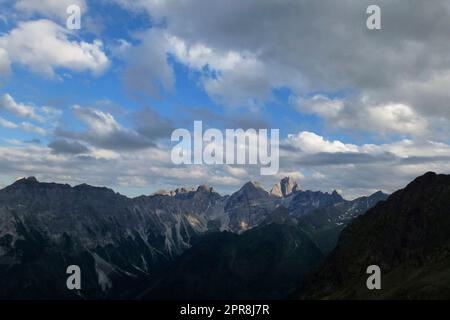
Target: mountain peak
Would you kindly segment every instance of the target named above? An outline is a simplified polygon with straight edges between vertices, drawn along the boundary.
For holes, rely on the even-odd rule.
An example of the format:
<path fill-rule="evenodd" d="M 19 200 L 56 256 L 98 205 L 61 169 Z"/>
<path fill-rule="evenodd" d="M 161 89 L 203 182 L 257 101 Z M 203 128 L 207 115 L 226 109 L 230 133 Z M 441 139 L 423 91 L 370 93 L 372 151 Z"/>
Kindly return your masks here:
<path fill-rule="evenodd" d="M 31 176 L 32 177 L 25 177 L 17 180 L 10 186 L 16 186 L 29 185 L 33 185 L 39 183 L 39 182 L 35 177 Z"/>
<path fill-rule="evenodd" d="M 38 182 L 38 180 L 33 176 L 29 176 L 31 177 L 25 177 L 18 180 L 16 181 L 19 182 Z"/>
<path fill-rule="evenodd" d="M 280 197 L 285 197 L 295 192 L 300 190 L 300 189 L 297 183 L 294 178 L 290 177 L 285 177 L 278 183 L 274 185 L 270 193 L 275 196 Z"/>
<path fill-rule="evenodd" d="M 382 191 L 383 190 L 379 190 L 373 193 L 374 194 L 369 195 L 369 198 L 374 197 L 385 196 L 389 196 Z"/>
<path fill-rule="evenodd" d="M 264 189 L 259 182 L 255 181 L 250 181 L 243 185 L 243 188 L 242 186 L 241 190 L 254 189 Z"/>
<path fill-rule="evenodd" d="M 206 192 L 210 193 L 214 192 L 214 189 L 206 184 L 203 184 L 199 186 L 198 185 L 197 192 Z"/>
<path fill-rule="evenodd" d="M 184 194 L 195 191 L 195 188 L 191 187 L 193 188 L 180 187 L 182 188 L 178 188 L 171 192 L 172 194 L 176 195 L 180 194 Z"/>

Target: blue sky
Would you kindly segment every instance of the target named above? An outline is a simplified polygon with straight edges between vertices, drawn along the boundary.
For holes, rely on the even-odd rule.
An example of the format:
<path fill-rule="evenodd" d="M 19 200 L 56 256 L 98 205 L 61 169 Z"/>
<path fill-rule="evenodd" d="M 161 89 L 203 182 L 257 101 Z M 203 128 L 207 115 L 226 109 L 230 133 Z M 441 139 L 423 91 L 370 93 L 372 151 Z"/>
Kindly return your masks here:
<path fill-rule="evenodd" d="M 327 191 L 338 189 L 349 198 L 379 190 L 391 192 L 416 176 L 430 170 L 445 172 L 450 168 L 448 85 L 450 81 L 449 40 L 449 5 L 444 1 L 437 1 L 434 7 L 420 5 L 402 10 L 399 4 L 381 0 L 383 30 L 369 31 L 365 25 L 367 1 L 348 1 L 338 4 L 332 1 L 231 1 L 226 5 L 219 1 L 87 0 L 60 1 L 0 0 L 0 161 L 0 185 L 7 185 L 19 177 L 33 175 L 44 181 L 104 185 L 131 196 L 177 187 L 209 183 L 223 193 L 232 192 L 247 180 L 259 180 L 268 188 L 285 175 L 295 176 L 302 187 Z M 279 174 L 271 177 L 260 176 L 258 168 L 225 166 L 177 167 L 170 162 L 170 134 L 174 128 L 192 128 L 193 120 L 202 120 L 205 126 L 222 129 L 275 128 L 280 130 L 281 166 Z M 66 29 L 66 7 L 76 3 L 81 9 L 81 30 Z M 404 26 L 411 18 L 420 21 L 421 29 Z"/>

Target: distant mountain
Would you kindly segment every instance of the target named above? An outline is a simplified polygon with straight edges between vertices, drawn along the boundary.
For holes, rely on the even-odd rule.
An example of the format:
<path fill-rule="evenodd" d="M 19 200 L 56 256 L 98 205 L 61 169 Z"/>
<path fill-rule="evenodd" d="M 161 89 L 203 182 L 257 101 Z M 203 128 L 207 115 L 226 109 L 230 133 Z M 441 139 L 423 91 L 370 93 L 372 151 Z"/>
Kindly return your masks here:
<path fill-rule="evenodd" d="M 318 191 L 311 191 L 307 190 L 294 193 L 289 198 L 290 202 L 284 202 L 287 206 L 291 214 L 297 216 L 301 216 L 312 212 L 318 209 L 335 205 L 339 203 L 344 203 L 345 201 L 335 190 L 331 194 Z"/>
<path fill-rule="evenodd" d="M 380 202 L 366 213 L 353 220 L 341 234 L 337 247 L 333 250 L 324 263 L 304 284 L 296 297 L 310 299 L 421 299 L 450 298 L 450 273 L 448 269 L 450 258 L 450 175 L 439 175 L 429 172 L 410 183 L 405 188 L 394 193 L 385 202 Z M 382 290 L 368 290 L 366 286 L 366 267 L 374 264 L 381 268 Z"/>
<path fill-rule="evenodd" d="M 329 253 L 336 245 L 339 236 L 342 230 L 355 218 L 361 215 L 381 201 L 385 201 L 389 196 L 380 191 L 379 191 L 367 197 L 366 196 L 350 201 L 342 201 L 315 209 L 309 213 L 301 216 L 297 219 L 299 223 L 304 229 L 315 241 L 325 255 Z"/>
<path fill-rule="evenodd" d="M 292 179 L 286 178 L 280 182 L 281 195 L 277 196 L 266 191 L 257 182 L 249 182 L 231 196 L 221 196 L 210 187 L 203 185 L 196 188 L 180 188 L 173 191 L 162 191 L 150 196 L 143 196 L 131 199 L 106 188 L 93 187 L 85 184 L 73 187 L 62 184 L 38 182 L 34 177 L 19 180 L 0 191 L 0 298 L 75 298 L 134 297 L 149 289 L 140 287 L 150 279 L 155 284 L 167 278 L 167 270 L 182 273 L 177 263 L 189 264 L 182 257 L 194 256 L 208 262 L 212 257 L 202 256 L 201 248 L 209 245 L 208 240 L 223 237 L 236 254 L 236 258 L 243 259 L 251 266 L 255 257 L 244 249 L 243 239 L 257 244 L 251 250 L 268 258 L 266 268 L 287 268 L 290 260 L 297 271 L 287 277 L 278 290 L 273 285 L 273 279 L 267 279 L 265 297 L 281 296 L 281 292 L 286 293 L 291 286 L 286 279 L 294 280 L 293 284 L 333 246 L 335 240 L 328 241 L 322 236 L 330 232 L 336 238 L 342 226 L 374 202 L 367 201 L 361 206 L 345 200 L 335 192 L 331 194 L 322 192 L 302 191 Z M 79 265 L 83 271 L 83 290 L 74 294 L 66 290 L 66 267 L 71 264 Z M 280 252 L 280 265 L 270 259 L 270 253 Z M 299 246 L 299 252 L 292 249 L 292 243 Z M 295 259 L 289 260 L 289 252 L 293 252 Z M 237 272 L 236 265 L 232 265 L 230 269 Z M 163 292 L 164 288 L 160 285 L 158 291 Z M 263 230 L 268 236 L 263 237 Z M 238 285 L 235 290 L 242 290 Z"/>
<path fill-rule="evenodd" d="M 276 208 L 277 203 L 277 199 L 266 191 L 256 182 L 248 182 L 239 190 L 230 196 L 225 207 L 225 210 L 229 219 L 229 230 L 236 232 L 241 232 L 259 225 L 265 218 L 271 212 Z"/>

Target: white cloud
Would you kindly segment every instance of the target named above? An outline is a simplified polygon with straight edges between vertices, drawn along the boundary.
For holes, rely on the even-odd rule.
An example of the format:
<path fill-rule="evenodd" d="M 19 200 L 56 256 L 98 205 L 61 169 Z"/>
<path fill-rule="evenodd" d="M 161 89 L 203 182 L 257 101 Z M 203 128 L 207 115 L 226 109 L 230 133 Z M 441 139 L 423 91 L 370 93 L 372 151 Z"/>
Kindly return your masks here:
<path fill-rule="evenodd" d="M 310 98 L 291 97 L 290 102 L 300 113 L 316 114 L 326 121 L 327 125 L 331 127 L 352 129 L 376 133 L 378 135 L 385 136 L 391 133 L 398 133 L 413 136 L 426 136 L 429 132 L 427 119 L 419 114 L 411 107 L 405 104 L 397 103 L 376 104 L 366 96 L 361 96 L 345 98 L 338 98 L 332 99 L 323 95 L 316 95 Z"/>
<path fill-rule="evenodd" d="M 44 74 L 50 77 L 55 77 L 55 69 L 62 68 L 78 72 L 89 71 L 96 75 L 100 74 L 106 70 L 109 65 L 109 61 L 102 49 L 102 41 L 96 40 L 92 43 L 70 40 L 70 34 L 66 29 L 49 20 L 35 20 L 35 21 L 20 22 L 17 28 L 0 37 L 0 47 L 7 52 L 12 63 L 16 63 L 24 65 L 34 72 Z"/>
<path fill-rule="evenodd" d="M 115 119 L 111 114 L 105 112 L 90 108 L 84 108 L 80 106 L 76 105 L 73 109 L 77 116 L 85 123 L 86 123 L 95 135 L 104 136 L 108 135 L 116 131 L 121 131 L 125 130 Z"/>
<path fill-rule="evenodd" d="M 34 125 L 28 122 L 22 122 L 19 127 L 20 128 L 25 131 L 33 133 L 36 133 L 41 135 L 45 135 L 46 133 L 45 129 L 42 128 Z"/>
<path fill-rule="evenodd" d="M 8 94 L 5 94 L 0 97 L 0 111 L 5 111 L 14 115 L 21 117 L 28 118 L 42 122 L 43 118 L 37 114 L 34 107 L 32 106 L 16 102 L 12 96 Z"/>
<path fill-rule="evenodd" d="M 0 118 L 0 126 L 9 129 L 20 129 L 24 131 L 38 134 L 43 135 L 47 134 L 46 133 L 45 129 L 36 126 L 28 122 L 23 122 L 19 124 L 14 123 L 1 117 Z"/>
<path fill-rule="evenodd" d="M 294 135 L 289 135 L 286 141 L 288 145 L 295 147 L 306 153 L 311 153 L 328 152 L 332 153 L 337 152 L 357 152 L 358 148 L 356 145 L 343 143 L 337 140 L 333 141 L 326 140 L 321 136 L 312 132 L 304 131 Z"/>
<path fill-rule="evenodd" d="M 228 51 L 221 53 L 200 43 L 189 46 L 185 41 L 175 36 L 168 35 L 166 34 L 165 36 L 170 46 L 169 49 L 179 61 L 197 70 L 200 70 L 207 66 L 211 69 L 221 71 L 228 70 L 232 70 L 238 66 L 245 58 L 241 56 L 241 54 L 235 51 Z"/>
<path fill-rule="evenodd" d="M 333 118 L 337 117 L 344 107 L 344 102 L 340 99 L 331 99 L 323 95 L 315 95 L 309 99 L 298 97 L 291 97 L 291 101 L 294 105 L 300 112 L 316 114 L 326 119 Z"/>
<path fill-rule="evenodd" d="M 76 117 L 82 121 L 87 126 L 86 130 L 80 131 L 71 131 L 60 128 L 56 130 L 56 135 L 61 137 L 83 141 L 101 149 L 116 150 L 133 150 L 150 148 L 156 146 L 153 137 L 143 135 L 133 129 L 126 128 L 119 123 L 112 114 L 92 108 L 86 108 L 76 105 L 72 109 Z"/>
<path fill-rule="evenodd" d="M 14 129 L 18 127 L 18 125 L 16 125 L 16 124 L 1 117 L 0 118 L 0 126 L 5 127 L 3 128 Z"/>
<path fill-rule="evenodd" d="M 412 108 L 404 104 L 388 104 L 371 107 L 367 109 L 368 114 L 367 114 L 369 122 L 368 125 L 373 125 L 372 129 L 379 130 L 386 132 L 396 132 L 418 136 L 424 135 L 427 130 L 427 121 L 416 113 Z"/>
<path fill-rule="evenodd" d="M 253 53 L 227 50 L 214 49 L 205 45 L 200 42 L 191 44 L 179 38 L 168 33 L 163 29 L 152 29 L 137 38 L 142 43 L 134 48 L 127 47 L 125 51 L 120 49 L 120 55 L 124 55 L 128 65 L 125 74 L 125 80 L 128 86 L 135 90 L 139 90 L 152 95 L 158 95 L 161 90 L 172 90 L 175 76 L 172 67 L 168 62 L 168 54 L 172 55 L 175 59 L 201 74 L 201 83 L 208 95 L 219 102 L 228 106 L 242 106 L 249 107 L 261 106 L 271 97 L 273 88 L 284 86 L 288 82 L 276 75 L 270 73 L 263 63 Z"/>

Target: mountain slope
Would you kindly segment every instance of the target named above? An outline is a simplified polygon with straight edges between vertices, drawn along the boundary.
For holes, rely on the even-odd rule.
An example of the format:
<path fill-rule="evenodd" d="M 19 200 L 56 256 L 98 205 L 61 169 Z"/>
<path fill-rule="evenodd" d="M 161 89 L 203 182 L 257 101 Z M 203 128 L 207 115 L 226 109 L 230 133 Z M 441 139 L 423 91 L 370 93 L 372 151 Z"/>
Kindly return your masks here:
<path fill-rule="evenodd" d="M 66 276 L 65 271 L 68 265 L 75 264 L 82 266 L 85 288 L 82 292 L 96 298 L 110 291 L 118 291 L 122 282 L 130 284 L 136 279 L 147 276 L 150 271 L 161 267 L 185 250 L 206 230 L 206 215 L 212 212 L 208 209 L 221 204 L 222 198 L 218 194 L 203 188 L 182 195 L 142 197 L 134 199 L 129 199 L 108 189 L 82 185 L 74 187 L 51 183 L 40 183 L 33 178 L 23 179 L 0 191 L 0 281 L 2 285 L 0 295 L 10 298 L 19 297 L 26 293 L 30 297 L 47 297 L 50 291 L 56 296 L 66 296 L 65 280 Z M 57 287 L 48 288 L 49 284 L 58 284 Z M 49 279 L 53 274 L 59 277 Z M 44 270 L 55 270 L 48 273 Z M 27 290 L 31 286 L 34 290 Z"/>
<path fill-rule="evenodd" d="M 301 216 L 298 218 L 298 222 L 316 242 L 326 256 L 336 246 L 338 238 L 343 229 L 355 218 L 363 214 L 379 202 L 387 199 L 388 195 L 379 191 L 367 197 L 361 197 L 351 201 L 346 201 L 340 202 L 327 206 L 316 209 L 309 213 Z"/>
<path fill-rule="evenodd" d="M 259 225 L 271 211 L 275 209 L 277 202 L 276 197 L 271 195 L 266 191 L 256 182 L 248 182 L 239 190 L 230 196 L 225 207 L 226 212 L 229 217 L 229 229 L 234 232 L 242 232 L 248 229 Z"/>
<path fill-rule="evenodd" d="M 386 298 L 391 299 L 450 298 L 450 273 L 447 267 L 450 261 L 450 175 L 438 175 L 430 172 L 416 179 L 403 189 L 392 194 L 387 201 L 381 202 L 365 214 L 357 218 L 342 232 L 337 246 L 317 272 L 306 281 L 297 297 L 311 299 L 323 298 L 372 299 Z M 369 291 L 366 287 L 366 268 L 373 264 L 380 266 L 382 273 L 382 290 Z"/>
<path fill-rule="evenodd" d="M 317 247 L 301 229 L 293 225 L 272 223 L 246 231 L 239 235 L 227 232 L 217 233 L 206 236 L 192 248 L 184 253 L 175 261 L 173 269 L 169 270 L 163 280 L 157 284 L 151 282 L 146 286 L 150 287 L 142 297 L 156 299 L 279 299 L 284 298 L 295 289 L 295 284 L 308 272 L 322 260 L 323 256 Z"/>

